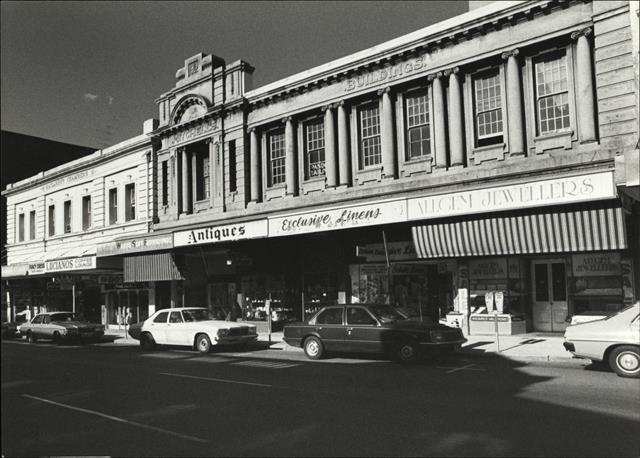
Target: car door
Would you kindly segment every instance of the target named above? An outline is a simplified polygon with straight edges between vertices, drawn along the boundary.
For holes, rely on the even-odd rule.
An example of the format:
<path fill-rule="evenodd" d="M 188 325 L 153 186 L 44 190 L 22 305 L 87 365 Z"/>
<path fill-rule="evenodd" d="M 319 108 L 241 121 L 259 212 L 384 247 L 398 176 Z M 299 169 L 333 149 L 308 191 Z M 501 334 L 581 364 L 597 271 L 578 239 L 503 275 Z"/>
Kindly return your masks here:
<path fill-rule="evenodd" d="M 37 337 L 41 337 L 44 315 L 40 314 L 35 316 L 29 324 L 27 330 L 28 331 L 30 331 L 33 335 Z"/>
<path fill-rule="evenodd" d="M 53 330 L 56 325 L 52 322 L 51 315 L 44 315 L 42 323 L 40 327 L 40 332 L 39 336 L 45 338 L 53 338 Z"/>
<path fill-rule="evenodd" d="M 382 328 L 378 321 L 373 317 L 365 307 L 359 306 L 350 306 L 346 308 L 346 321 L 345 348 L 347 351 L 360 352 L 378 352 L 382 351 L 382 340 L 381 338 Z"/>
<path fill-rule="evenodd" d="M 344 351 L 345 327 L 343 323 L 344 307 L 326 307 L 316 318 L 312 328 L 321 338 L 326 350 L 333 351 Z"/>
<path fill-rule="evenodd" d="M 189 326 L 184 321 L 180 311 L 172 311 L 169 315 L 168 323 L 166 325 L 166 343 L 170 345 L 191 345 L 189 334 L 190 332 Z"/>
<path fill-rule="evenodd" d="M 166 332 L 169 313 L 168 311 L 164 312 L 160 312 L 150 323 L 148 329 L 144 330 L 151 333 L 156 343 L 161 344 L 167 344 Z"/>

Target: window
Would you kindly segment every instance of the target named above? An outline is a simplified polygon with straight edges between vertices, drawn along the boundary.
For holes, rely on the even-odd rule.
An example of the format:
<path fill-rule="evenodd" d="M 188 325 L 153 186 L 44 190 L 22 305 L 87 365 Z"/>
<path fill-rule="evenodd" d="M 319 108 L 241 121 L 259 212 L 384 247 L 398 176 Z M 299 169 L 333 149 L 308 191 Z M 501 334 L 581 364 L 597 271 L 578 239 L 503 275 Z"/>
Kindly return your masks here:
<path fill-rule="evenodd" d="M 327 309 L 321 313 L 316 317 L 315 324 L 337 324 L 342 325 L 342 320 L 343 308 L 331 308 Z"/>
<path fill-rule="evenodd" d="M 118 219 L 118 197 L 117 188 L 109 189 L 109 224 L 116 224 Z"/>
<path fill-rule="evenodd" d="M 197 201 L 209 199 L 210 193 L 210 164 L 208 151 L 202 151 L 194 154 L 194 159 L 196 162 L 196 199 Z"/>
<path fill-rule="evenodd" d="M 36 238 L 36 220 L 35 222 L 36 216 L 36 212 L 37 211 L 34 210 L 30 211 L 29 222 L 29 229 L 30 227 L 29 234 L 29 239 L 32 240 Z"/>
<path fill-rule="evenodd" d="M 167 318 L 169 314 L 169 312 L 161 312 L 154 318 L 153 322 L 158 323 L 165 323 L 167 322 Z"/>
<path fill-rule="evenodd" d="M 182 316 L 180 312 L 171 312 L 169 319 L 169 322 L 172 323 L 182 323 L 183 321 Z"/>
<path fill-rule="evenodd" d="M 19 242 L 23 242 L 25 237 L 25 217 L 24 213 L 20 213 L 18 217 L 18 240 Z"/>
<path fill-rule="evenodd" d="M 92 213 L 91 200 L 91 196 L 87 195 L 88 196 L 83 196 L 82 201 L 82 230 L 86 230 L 90 228 L 92 224 Z"/>
<path fill-rule="evenodd" d="M 501 85 L 499 72 L 476 77 L 474 81 L 475 120 L 476 138 L 479 146 L 483 146 L 502 141 L 503 127 Z"/>
<path fill-rule="evenodd" d="M 161 196 L 162 202 L 161 200 L 163 206 L 167 206 L 169 197 L 168 196 L 169 192 L 168 191 L 168 178 L 169 180 L 168 171 L 168 161 L 166 160 L 161 163 Z"/>
<path fill-rule="evenodd" d="M 273 133 L 268 136 L 269 158 L 270 186 L 273 186 L 285 182 L 286 178 L 285 171 L 285 144 L 284 133 L 282 130 L 281 132 Z"/>
<path fill-rule="evenodd" d="M 228 143 L 229 159 L 229 191 L 233 192 L 237 191 L 237 180 L 236 147 L 236 143 L 234 139 Z"/>
<path fill-rule="evenodd" d="M 406 97 L 407 134 L 408 140 L 408 158 L 409 160 L 425 156 L 431 154 L 430 141 L 430 120 L 428 95 L 425 93 L 417 95 Z"/>
<path fill-rule="evenodd" d="M 324 125 L 324 121 L 310 123 L 305 125 L 306 164 L 306 179 L 323 176 L 325 175 Z"/>
<path fill-rule="evenodd" d="M 127 184 L 125 187 L 125 221 L 129 221 L 134 220 L 136 216 L 135 211 L 136 205 L 135 188 L 135 184 Z"/>
<path fill-rule="evenodd" d="M 375 166 L 381 163 L 380 125 L 379 111 L 379 107 L 376 105 L 360 109 L 360 125 L 361 147 L 361 161 L 363 167 Z"/>
<path fill-rule="evenodd" d="M 377 322 L 365 309 L 358 307 L 351 307 L 347 309 L 347 324 L 352 325 L 357 325 L 376 326 Z"/>
<path fill-rule="evenodd" d="M 54 236 L 55 234 L 55 206 L 53 205 L 49 205 L 48 210 L 48 232 L 49 236 Z"/>
<path fill-rule="evenodd" d="M 65 200 L 63 209 L 64 209 L 63 217 L 64 225 L 64 233 L 70 233 L 71 231 L 71 201 L 66 201 Z"/>
<path fill-rule="evenodd" d="M 554 133 L 570 127 L 567 63 L 566 53 L 549 55 L 535 62 L 534 70 L 535 76 L 536 110 L 538 125 L 538 134 Z"/>
<path fill-rule="evenodd" d="M 41 315 L 37 315 L 31 322 L 34 324 L 42 324 L 45 316 L 40 314 Z"/>

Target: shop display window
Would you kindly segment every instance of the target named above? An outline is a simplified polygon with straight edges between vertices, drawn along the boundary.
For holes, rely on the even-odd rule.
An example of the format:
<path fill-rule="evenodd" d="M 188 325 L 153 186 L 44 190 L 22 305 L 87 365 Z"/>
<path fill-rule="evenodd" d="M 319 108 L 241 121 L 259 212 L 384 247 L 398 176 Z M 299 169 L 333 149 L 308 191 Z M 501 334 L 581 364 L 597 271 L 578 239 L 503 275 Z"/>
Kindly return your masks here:
<path fill-rule="evenodd" d="M 569 288 L 573 301 L 573 315 L 597 313 L 608 314 L 624 308 L 624 291 L 623 286 L 624 278 L 622 266 L 623 262 L 619 253 L 611 252 L 576 254 L 572 255 L 572 276 L 569 282 Z"/>
<path fill-rule="evenodd" d="M 482 314 L 493 313 L 494 309 L 501 313 L 522 316 L 524 315 L 524 302 L 526 279 L 526 271 L 522 260 L 515 258 L 482 258 L 469 261 L 469 311 L 473 314 Z M 540 292 L 545 294 L 547 290 Z"/>

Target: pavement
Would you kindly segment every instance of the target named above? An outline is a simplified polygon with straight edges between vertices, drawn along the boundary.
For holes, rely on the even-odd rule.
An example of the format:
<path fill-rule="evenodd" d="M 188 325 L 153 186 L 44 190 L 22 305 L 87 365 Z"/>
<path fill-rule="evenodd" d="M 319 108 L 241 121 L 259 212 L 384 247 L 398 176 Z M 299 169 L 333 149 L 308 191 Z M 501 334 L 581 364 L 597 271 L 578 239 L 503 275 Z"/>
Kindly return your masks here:
<path fill-rule="evenodd" d="M 496 340 L 496 335 L 476 335 L 466 336 L 467 342 L 462 345 L 461 352 L 474 355 L 499 356 L 513 360 L 528 361 L 565 361 L 573 359 L 573 355 L 563 348 L 563 334 L 538 332 L 529 333 L 507 336 L 501 336 Z M 283 332 L 275 332 L 273 333 L 258 333 L 258 343 L 263 349 L 281 350 L 273 356 L 286 354 L 290 356 L 298 353 L 303 354 L 303 349 L 290 346 L 283 340 Z M 104 340 L 117 345 L 126 345 L 135 346 L 139 345 L 139 341 L 125 334 L 124 330 L 111 329 L 106 331 Z"/>

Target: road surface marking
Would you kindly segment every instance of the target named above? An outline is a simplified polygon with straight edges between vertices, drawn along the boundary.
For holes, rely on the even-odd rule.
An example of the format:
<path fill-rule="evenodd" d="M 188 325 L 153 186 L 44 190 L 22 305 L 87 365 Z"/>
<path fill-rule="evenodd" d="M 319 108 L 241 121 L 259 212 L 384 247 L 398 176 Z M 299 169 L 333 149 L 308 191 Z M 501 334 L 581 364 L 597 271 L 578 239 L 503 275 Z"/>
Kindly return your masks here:
<path fill-rule="evenodd" d="M 244 385 L 257 386 L 270 388 L 273 386 L 271 385 L 258 383 L 248 382 L 233 380 L 213 378 L 193 376 L 180 374 L 166 373 L 159 373 L 162 375 L 185 378 L 200 380 L 219 382 L 225 383 L 240 384 Z"/>
<path fill-rule="evenodd" d="M 209 441 L 197 437 L 183 434 L 165 429 L 144 424 L 128 420 L 91 410 L 77 407 L 57 402 L 34 396 L 26 394 L 23 394 L 24 397 L 31 399 L 77 411 L 97 416 L 114 421 L 131 425 L 146 429 L 171 435 L 177 437 L 196 442 L 206 443 Z"/>
<path fill-rule="evenodd" d="M 242 361 L 231 363 L 231 365 L 244 366 L 254 367 L 275 368 L 286 368 L 298 366 L 300 364 L 295 364 L 278 362 L 262 361 L 257 361 L 254 360 L 250 361 Z"/>
<path fill-rule="evenodd" d="M 445 369 L 451 369 L 446 372 L 447 373 L 452 373 L 456 371 L 466 370 L 485 371 L 487 369 L 472 367 L 476 365 L 472 363 L 464 366 L 451 368 L 450 366 L 448 367 L 438 366 L 438 368 Z"/>

